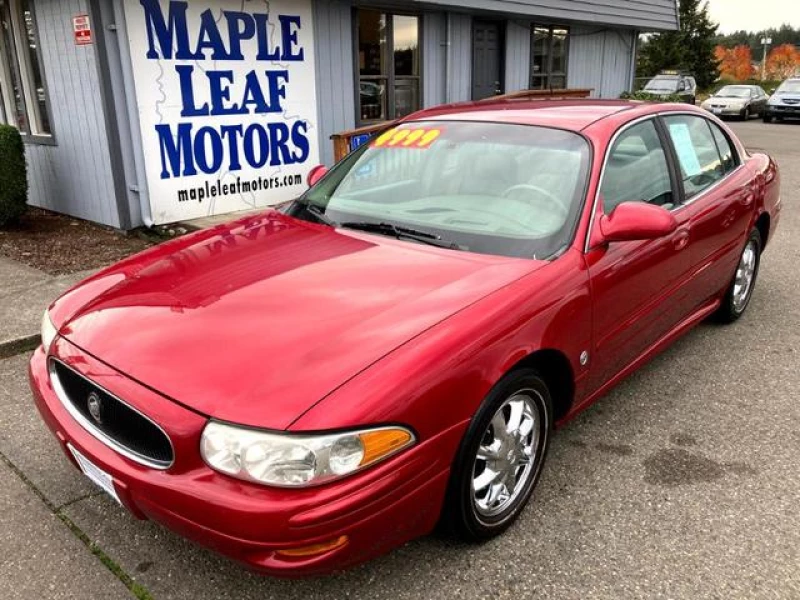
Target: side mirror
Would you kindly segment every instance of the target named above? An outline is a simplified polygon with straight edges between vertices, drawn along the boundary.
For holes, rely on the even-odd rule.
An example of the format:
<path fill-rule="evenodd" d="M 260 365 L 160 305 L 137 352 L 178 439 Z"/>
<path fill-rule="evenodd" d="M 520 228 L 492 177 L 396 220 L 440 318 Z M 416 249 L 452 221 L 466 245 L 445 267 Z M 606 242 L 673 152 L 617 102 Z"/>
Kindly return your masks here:
<path fill-rule="evenodd" d="M 315 185 L 327 174 L 328 168 L 323 165 L 318 165 L 311 169 L 307 177 L 307 184 L 309 188 Z"/>
<path fill-rule="evenodd" d="M 673 233 L 677 228 L 677 222 L 672 213 L 662 207 L 642 202 L 623 202 L 614 209 L 611 214 L 602 216 L 599 224 L 603 242 L 614 242 L 656 239 Z"/>

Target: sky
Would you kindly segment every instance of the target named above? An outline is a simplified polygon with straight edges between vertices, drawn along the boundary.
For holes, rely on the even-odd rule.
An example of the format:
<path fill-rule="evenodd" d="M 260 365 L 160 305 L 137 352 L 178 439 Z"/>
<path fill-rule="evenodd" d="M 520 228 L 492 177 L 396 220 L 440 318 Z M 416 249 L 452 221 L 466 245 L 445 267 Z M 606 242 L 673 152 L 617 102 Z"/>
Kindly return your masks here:
<path fill-rule="evenodd" d="M 800 0 L 708 0 L 709 10 L 712 19 L 719 24 L 721 33 L 729 33 L 740 30 L 759 31 L 772 27 L 777 27 L 786 22 L 796 28 L 800 26 Z"/>

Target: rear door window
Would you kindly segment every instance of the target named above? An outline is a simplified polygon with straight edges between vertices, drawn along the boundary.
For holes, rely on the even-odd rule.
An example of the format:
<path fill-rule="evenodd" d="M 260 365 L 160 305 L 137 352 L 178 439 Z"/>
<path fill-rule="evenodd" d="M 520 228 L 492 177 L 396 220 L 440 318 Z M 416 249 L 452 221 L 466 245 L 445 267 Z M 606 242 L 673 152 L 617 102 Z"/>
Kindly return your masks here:
<path fill-rule="evenodd" d="M 669 136 L 677 156 L 686 199 L 690 199 L 699 194 L 722 179 L 727 171 L 719 152 L 709 122 L 701 117 L 686 115 L 675 115 L 664 118 Z"/>
<path fill-rule="evenodd" d="M 719 151 L 724 171 L 726 175 L 734 170 L 738 165 L 737 155 L 729 139 L 716 124 L 709 122 L 709 126 L 711 129 Z"/>

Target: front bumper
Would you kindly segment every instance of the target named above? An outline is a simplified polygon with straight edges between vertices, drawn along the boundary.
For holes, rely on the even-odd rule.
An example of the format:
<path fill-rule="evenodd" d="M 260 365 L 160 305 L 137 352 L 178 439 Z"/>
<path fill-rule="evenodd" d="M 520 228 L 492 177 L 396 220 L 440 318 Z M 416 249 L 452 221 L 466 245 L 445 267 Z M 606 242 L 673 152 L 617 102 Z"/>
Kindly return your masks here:
<path fill-rule="evenodd" d="M 768 105 L 766 109 L 765 115 L 771 117 L 777 117 L 800 118 L 800 104 L 795 105 Z"/>
<path fill-rule="evenodd" d="M 717 116 L 741 116 L 744 114 L 745 108 L 736 108 L 728 106 L 704 106 L 703 108 L 709 112 Z"/>
<path fill-rule="evenodd" d="M 450 450 L 456 446 L 464 428 L 456 427 L 420 444 L 365 472 L 333 484 L 301 490 L 276 489 L 243 482 L 215 472 L 204 464 L 199 454 L 200 436 L 207 418 L 135 382 L 59 337 L 51 349 L 51 354 L 158 422 L 170 437 L 175 450 L 175 461 L 169 469 L 158 471 L 131 461 L 90 434 L 73 418 L 56 395 L 49 379 L 46 353 L 40 346 L 31 359 L 29 374 L 35 403 L 43 418 L 58 439 L 66 456 L 77 466 L 67 447 L 68 443 L 111 476 L 121 502 L 136 518 L 152 519 L 186 537 L 263 572 L 281 576 L 321 575 L 366 561 L 433 529 L 438 519 L 449 476 Z M 277 550 L 299 548 L 327 542 L 347 535 L 348 544 L 318 555 L 300 558 L 278 554 Z"/>

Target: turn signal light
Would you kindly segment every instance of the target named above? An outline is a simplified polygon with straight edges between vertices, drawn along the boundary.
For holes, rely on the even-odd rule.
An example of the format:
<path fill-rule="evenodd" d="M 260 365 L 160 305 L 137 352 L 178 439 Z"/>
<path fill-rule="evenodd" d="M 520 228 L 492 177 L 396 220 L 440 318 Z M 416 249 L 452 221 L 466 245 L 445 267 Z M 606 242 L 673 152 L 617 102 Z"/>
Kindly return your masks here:
<path fill-rule="evenodd" d="M 408 431 L 403 429 L 387 429 L 361 433 L 359 437 L 363 446 L 364 454 L 360 465 L 367 465 L 386 456 L 390 455 L 410 444 L 413 440 L 412 434 Z"/>
<path fill-rule="evenodd" d="M 326 542 L 303 547 L 277 550 L 276 553 L 282 556 L 298 558 L 299 557 L 307 557 L 319 555 L 338 548 L 342 547 L 348 543 L 348 537 L 344 535 Z"/>

